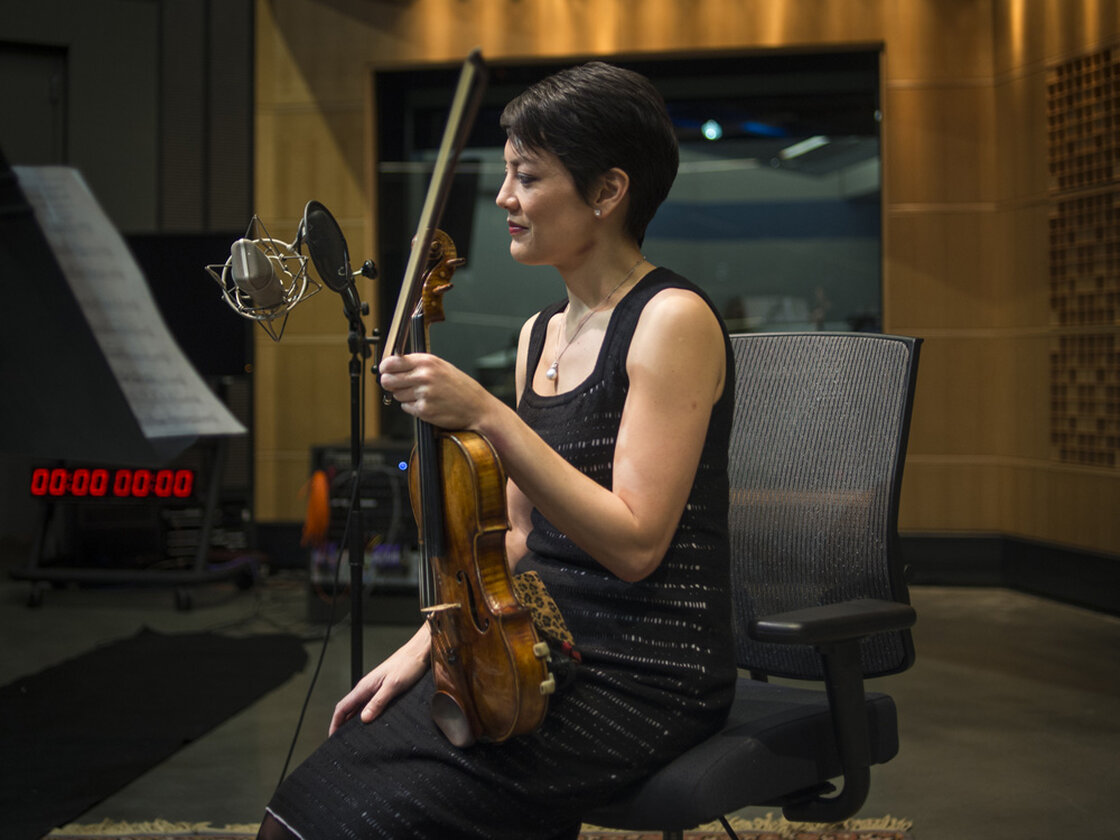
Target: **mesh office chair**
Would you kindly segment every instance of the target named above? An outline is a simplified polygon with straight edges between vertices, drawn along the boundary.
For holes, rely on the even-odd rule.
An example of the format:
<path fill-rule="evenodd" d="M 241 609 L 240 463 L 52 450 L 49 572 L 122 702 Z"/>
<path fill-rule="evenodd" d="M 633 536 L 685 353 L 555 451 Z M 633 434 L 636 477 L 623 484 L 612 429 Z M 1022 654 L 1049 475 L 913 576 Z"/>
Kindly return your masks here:
<path fill-rule="evenodd" d="M 731 337 L 737 368 L 736 408 L 730 451 L 732 581 L 738 666 L 751 676 L 740 675 L 732 711 L 722 730 L 644 781 L 628 794 L 585 818 L 588 823 L 629 830 L 661 830 L 666 839 L 681 837 L 683 830 L 717 819 L 735 836 L 724 815 L 750 805 L 779 805 L 791 821 L 837 822 L 856 814 L 867 796 L 871 764 L 888 761 L 899 749 L 894 701 L 882 693 L 865 693 L 863 679 L 903 671 L 913 663 L 914 653 L 908 628 L 914 623 L 898 552 L 897 509 L 920 340 L 893 336 L 817 332 L 802 334 L 750 334 Z M 825 689 L 765 682 L 769 676 L 825 682 Z M 843 777 L 839 794 L 831 781 Z"/>

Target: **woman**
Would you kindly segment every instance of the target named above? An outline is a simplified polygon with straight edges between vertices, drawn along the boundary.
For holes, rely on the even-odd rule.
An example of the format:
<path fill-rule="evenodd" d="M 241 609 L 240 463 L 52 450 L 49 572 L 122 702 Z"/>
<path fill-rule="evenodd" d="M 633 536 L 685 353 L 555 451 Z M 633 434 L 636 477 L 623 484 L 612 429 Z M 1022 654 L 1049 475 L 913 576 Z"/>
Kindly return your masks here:
<path fill-rule="evenodd" d="M 645 260 L 639 249 L 648 223 L 668 192 L 679 164 L 675 137 L 661 97 L 643 76 L 596 62 L 556 74 L 524 92 L 504 110 L 506 172 L 496 203 L 507 215 L 513 258 L 525 264 L 555 266 L 569 296 L 526 322 L 518 341 L 516 413 L 446 361 L 421 353 L 386 358 L 380 366 L 381 384 L 407 412 L 441 428 L 477 430 L 493 443 L 509 476 L 507 557 L 517 572 L 537 571 L 573 633 L 582 662 L 551 702 L 544 723 L 529 735 L 459 749 L 449 744 L 431 721 L 428 626 L 366 676 L 336 707 L 328 741 L 282 785 L 268 810 L 261 836 L 554 838 L 578 836 L 582 815 L 709 735 L 721 724 L 731 700 L 735 673 L 729 631 L 726 456 L 734 378 L 728 338 L 710 302 L 688 281 Z"/>

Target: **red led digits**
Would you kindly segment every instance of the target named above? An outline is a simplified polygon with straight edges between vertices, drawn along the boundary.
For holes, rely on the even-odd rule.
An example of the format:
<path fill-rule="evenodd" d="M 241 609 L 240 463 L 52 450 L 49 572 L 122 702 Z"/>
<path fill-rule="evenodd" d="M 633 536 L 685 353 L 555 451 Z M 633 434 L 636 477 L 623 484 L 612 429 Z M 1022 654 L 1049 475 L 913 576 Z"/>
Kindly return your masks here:
<path fill-rule="evenodd" d="M 123 499 L 143 499 L 153 497 L 160 499 L 184 499 L 192 497 L 195 481 L 195 471 L 187 469 L 163 469 L 156 471 L 145 469 L 133 469 L 41 467 L 32 471 L 29 486 L 30 495 L 42 498 L 71 498 L 76 499 L 113 497 Z"/>

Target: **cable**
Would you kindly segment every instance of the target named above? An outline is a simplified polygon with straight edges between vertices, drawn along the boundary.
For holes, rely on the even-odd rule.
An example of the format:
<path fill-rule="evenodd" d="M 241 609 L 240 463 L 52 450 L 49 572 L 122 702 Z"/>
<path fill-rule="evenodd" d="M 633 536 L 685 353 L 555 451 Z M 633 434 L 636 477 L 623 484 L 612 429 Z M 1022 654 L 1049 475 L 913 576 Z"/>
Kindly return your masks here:
<path fill-rule="evenodd" d="M 328 613 L 328 621 L 322 641 L 319 656 L 304 699 L 285 761 L 277 785 L 278 789 L 287 774 L 312 695 L 320 674 L 334 625 L 342 557 L 343 546 L 347 545 L 347 540 L 352 518 L 350 514 L 357 500 L 359 483 L 355 480 L 345 526 L 336 557 L 335 573 L 332 588 L 335 598 Z"/>
<path fill-rule="evenodd" d="M 360 493 L 362 463 L 365 457 L 359 457 L 353 471 L 352 488 L 343 533 L 338 546 L 332 590 L 336 596 L 328 613 L 328 622 L 324 634 L 319 656 L 306 693 L 282 770 L 277 785 L 277 790 L 286 777 L 311 698 L 320 674 L 335 621 L 335 611 L 337 604 L 343 547 L 349 544 L 350 527 L 356 518 L 355 511 L 361 511 L 358 506 Z M 359 380 L 359 439 L 364 447 L 365 433 L 365 375 L 360 375 Z"/>

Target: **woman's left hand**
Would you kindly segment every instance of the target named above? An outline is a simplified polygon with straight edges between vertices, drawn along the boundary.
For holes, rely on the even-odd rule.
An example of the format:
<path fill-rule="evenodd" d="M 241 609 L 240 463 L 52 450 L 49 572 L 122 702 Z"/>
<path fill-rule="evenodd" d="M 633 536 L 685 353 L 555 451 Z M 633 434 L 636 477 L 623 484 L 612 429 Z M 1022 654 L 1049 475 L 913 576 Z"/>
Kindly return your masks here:
<path fill-rule="evenodd" d="M 411 639 L 361 679 L 348 694 L 337 703 L 330 723 L 329 734 L 333 735 L 343 724 L 357 714 L 365 724 L 371 722 L 398 696 L 406 691 L 420 679 L 428 668 L 429 653 L 431 645 L 430 627 L 425 621 Z"/>
<path fill-rule="evenodd" d="M 396 355 L 385 358 L 379 366 L 380 386 L 400 403 L 405 412 L 435 426 L 446 429 L 476 429 L 492 398 L 479 383 L 443 359 L 427 353 L 413 353 L 403 356 Z"/>

